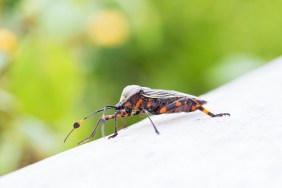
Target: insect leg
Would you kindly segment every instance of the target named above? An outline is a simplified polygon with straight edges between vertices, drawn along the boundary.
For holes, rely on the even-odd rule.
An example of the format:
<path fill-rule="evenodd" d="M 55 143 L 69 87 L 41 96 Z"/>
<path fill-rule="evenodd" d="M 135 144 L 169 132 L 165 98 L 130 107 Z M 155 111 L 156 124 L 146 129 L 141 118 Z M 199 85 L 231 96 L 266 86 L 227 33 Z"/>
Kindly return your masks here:
<path fill-rule="evenodd" d="M 117 122 L 116 119 L 119 118 L 123 118 L 127 116 L 128 116 L 130 115 L 123 110 L 117 110 L 113 115 L 109 115 L 105 116 L 105 120 L 115 119 L 114 120 L 115 122 L 114 123 L 115 131 L 114 129 L 114 134 L 108 137 L 108 139 L 116 137 L 118 134 Z"/>
<path fill-rule="evenodd" d="M 118 111 L 114 114 L 114 125 L 115 131 L 114 129 L 114 134 L 108 137 L 108 139 L 110 139 L 116 137 L 118 135 L 117 128 L 116 120 L 117 118 L 117 113 L 121 113 Z"/>
<path fill-rule="evenodd" d="M 105 127 L 103 123 L 101 126 L 101 132 L 103 138 L 105 135 Z"/>
<path fill-rule="evenodd" d="M 113 115 L 109 115 L 105 116 L 105 111 L 104 109 L 104 113 L 103 113 L 101 118 L 98 121 L 94 129 L 90 135 L 84 139 L 82 141 L 78 142 L 78 146 L 79 145 L 88 141 L 92 139 L 94 136 L 96 132 L 96 128 L 97 129 L 100 122 L 102 123 L 102 136 L 104 133 L 104 125 L 107 120 L 112 119 Z M 122 117 L 122 114 L 124 117 L 126 113 L 121 111 L 118 111 L 116 112 L 115 111 L 115 116 L 116 114 L 115 119 L 117 115 L 119 115 L 119 117 Z M 116 120 L 115 123 L 115 133 L 117 133 L 116 128 Z M 121 114 L 118 114 L 116 113 L 118 112 Z"/>
<path fill-rule="evenodd" d="M 94 129 L 90 135 L 84 139 L 79 142 L 78 141 L 78 145 L 79 145 L 88 141 L 93 138 L 96 132 L 96 130 L 98 126 L 101 121 L 102 118 L 100 118 L 96 124 L 95 128 Z"/>
<path fill-rule="evenodd" d="M 118 118 L 122 118 L 123 122 L 125 121 L 124 118 L 125 117 L 130 116 L 134 116 L 139 114 L 141 112 L 139 111 L 134 111 L 130 114 L 129 115 L 126 111 L 122 110 L 118 110 L 114 113 L 116 114 L 110 115 L 105 116 L 105 120 L 107 120 L 114 119 L 115 121 L 115 129 L 114 134 L 108 137 L 109 139 L 112 138 L 116 137 L 118 134 L 118 130 L 116 120 Z M 125 125 L 124 123 L 123 125 Z"/>
<path fill-rule="evenodd" d="M 208 115 L 212 117 L 217 117 L 226 116 L 230 116 L 230 114 L 228 113 L 223 113 L 213 114 L 213 113 L 209 111 L 205 108 L 203 106 L 199 106 L 197 109 Z"/>
<path fill-rule="evenodd" d="M 144 112 L 147 116 L 153 126 L 156 133 L 159 134 L 159 132 L 155 125 L 151 119 L 148 112 L 146 112 L 148 111 L 144 109 L 142 112 Z"/>
<path fill-rule="evenodd" d="M 122 128 L 126 128 L 127 127 L 125 118 L 123 116 L 122 118 Z"/>
<path fill-rule="evenodd" d="M 207 115 L 211 116 L 212 117 L 230 116 L 230 114 L 228 113 L 224 113 L 214 114 L 202 106 L 202 105 L 206 104 L 206 102 L 205 100 L 203 104 L 201 104 L 195 99 L 188 98 L 187 101 L 187 103 L 192 103 L 191 111 L 199 110 L 206 114 Z"/>
<path fill-rule="evenodd" d="M 125 117 L 127 116 L 123 116 L 122 119 L 122 129 L 127 127 Z M 139 114 L 141 112 L 139 111 L 132 111 L 132 114 L 131 112 L 130 116 L 134 116 Z"/>
<path fill-rule="evenodd" d="M 102 118 L 101 123 L 102 121 L 101 129 L 102 137 L 106 136 L 105 135 L 105 125 L 104 127 L 106 119 L 105 118 L 105 112 L 106 108 L 105 106 L 102 116 Z"/>

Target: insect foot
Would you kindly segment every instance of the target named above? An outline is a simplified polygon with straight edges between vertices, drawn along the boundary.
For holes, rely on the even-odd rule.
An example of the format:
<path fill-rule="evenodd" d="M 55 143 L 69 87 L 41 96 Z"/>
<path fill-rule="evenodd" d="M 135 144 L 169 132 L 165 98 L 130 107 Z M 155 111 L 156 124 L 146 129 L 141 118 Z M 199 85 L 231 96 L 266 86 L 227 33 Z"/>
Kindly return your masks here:
<path fill-rule="evenodd" d="M 117 132 L 112 135 L 107 138 L 110 139 L 115 137 L 119 134 Z"/>
<path fill-rule="evenodd" d="M 218 113 L 220 114 L 215 114 L 214 117 L 219 117 L 226 116 L 230 116 L 230 113 Z"/>
<path fill-rule="evenodd" d="M 90 140 L 90 138 L 86 138 L 77 143 L 77 145 L 81 145 L 85 143 L 89 140 Z"/>

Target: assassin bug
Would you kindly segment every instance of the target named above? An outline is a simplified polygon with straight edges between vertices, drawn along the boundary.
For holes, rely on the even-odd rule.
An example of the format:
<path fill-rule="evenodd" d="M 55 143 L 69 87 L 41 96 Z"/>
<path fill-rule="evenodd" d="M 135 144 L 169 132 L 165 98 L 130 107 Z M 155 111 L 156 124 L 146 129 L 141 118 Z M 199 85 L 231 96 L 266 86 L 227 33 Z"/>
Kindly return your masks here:
<path fill-rule="evenodd" d="M 79 142 L 78 141 L 78 145 L 86 142 L 93 138 L 96 132 L 97 127 L 101 123 L 103 127 L 105 123 L 108 120 L 114 119 L 114 128 L 115 126 L 114 134 L 107 138 L 113 138 L 118 135 L 118 131 L 116 121 L 117 118 L 123 118 L 127 116 L 134 116 L 140 114 L 145 114 L 148 118 L 153 126 L 156 133 L 159 134 L 159 132 L 149 115 L 149 113 L 155 115 L 171 113 L 187 112 L 192 112 L 196 110 L 199 110 L 208 115 L 212 117 L 219 117 L 227 115 L 230 116 L 230 113 L 224 113 L 214 114 L 202 106 L 208 102 L 191 95 L 179 92 L 174 91 L 153 89 L 147 87 L 143 87 L 136 85 L 129 85 L 124 88 L 119 101 L 115 106 L 108 105 L 103 108 L 96 111 L 90 114 L 84 118 L 74 123 L 73 128 L 66 137 L 64 141 L 65 142 L 74 129 L 79 128 L 83 122 L 85 120 L 99 112 L 103 112 L 102 116 L 99 119 L 94 129 L 90 135 L 86 138 Z M 111 115 L 105 115 L 105 111 L 109 109 L 115 109 L 115 113 Z"/>

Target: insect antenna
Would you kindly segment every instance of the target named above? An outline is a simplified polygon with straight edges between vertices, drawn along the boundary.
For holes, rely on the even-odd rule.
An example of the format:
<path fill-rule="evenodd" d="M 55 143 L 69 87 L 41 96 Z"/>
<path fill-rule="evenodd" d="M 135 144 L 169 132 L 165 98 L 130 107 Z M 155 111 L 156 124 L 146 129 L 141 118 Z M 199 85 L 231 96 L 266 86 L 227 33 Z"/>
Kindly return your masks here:
<path fill-rule="evenodd" d="M 73 132 L 75 128 L 73 128 L 68 134 L 64 140 L 64 144 L 65 143 L 70 134 Z"/>
<path fill-rule="evenodd" d="M 108 105 L 109 106 L 105 106 L 105 107 L 98 110 L 88 115 L 81 120 L 85 120 L 97 113 L 103 111 L 108 110 L 106 109 L 116 108 L 116 106 L 112 106 Z"/>
<path fill-rule="evenodd" d="M 70 135 L 75 129 L 80 127 L 80 126 L 83 122 L 85 120 L 99 112 L 104 111 L 104 113 L 107 109 L 116 108 L 116 106 L 107 105 L 109 106 L 105 106 L 105 107 L 93 112 L 94 113 L 92 113 L 88 115 L 82 119 L 78 121 L 73 124 L 73 128 L 68 134 L 64 140 L 64 144 L 65 143 L 67 139 Z"/>

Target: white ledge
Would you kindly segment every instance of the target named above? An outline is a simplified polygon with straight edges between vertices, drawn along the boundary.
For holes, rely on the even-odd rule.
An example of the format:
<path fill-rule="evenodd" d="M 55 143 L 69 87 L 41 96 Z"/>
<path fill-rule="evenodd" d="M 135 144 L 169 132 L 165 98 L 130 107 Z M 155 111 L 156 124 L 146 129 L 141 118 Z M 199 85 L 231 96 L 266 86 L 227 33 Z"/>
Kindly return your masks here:
<path fill-rule="evenodd" d="M 109 140 L 104 138 L 72 149 L 1 177 L 0 188 L 26 188 L 65 187 L 69 188 L 80 187 L 113 187 L 117 188 L 136 187 L 146 188 L 151 187 L 199 187 L 210 188 L 229 187 L 239 188 L 282 187 L 282 66 L 282 57 L 246 75 L 201 97 L 210 102 L 205 106 L 214 113 L 227 112 L 231 113 L 231 117 L 211 118 L 200 112 L 156 116 L 152 117 L 161 134 L 157 136 L 147 119 L 119 132 L 117 137 Z"/>

